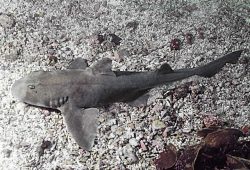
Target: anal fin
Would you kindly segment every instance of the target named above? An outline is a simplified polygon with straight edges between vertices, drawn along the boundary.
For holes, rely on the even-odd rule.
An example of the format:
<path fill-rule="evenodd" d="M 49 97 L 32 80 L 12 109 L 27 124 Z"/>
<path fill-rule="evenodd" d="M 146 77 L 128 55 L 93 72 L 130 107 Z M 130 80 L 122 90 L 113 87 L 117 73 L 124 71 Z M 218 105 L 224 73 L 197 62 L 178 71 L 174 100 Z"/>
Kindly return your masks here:
<path fill-rule="evenodd" d="M 92 146 L 93 146 L 97 131 L 97 118 L 99 111 L 98 109 L 94 108 L 83 109 L 79 108 L 72 107 L 72 108 L 65 107 L 62 111 L 66 124 L 68 130 L 72 136 L 79 146 L 86 150 L 91 150 Z"/>
<path fill-rule="evenodd" d="M 147 100 L 148 102 L 149 95 L 148 93 L 149 89 L 143 89 L 145 90 L 133 91 L 131 93 L 127 93 L 122 102 L 126 102 L 127 103 L 131 106 L 137 107 L 146 106 L 147 104 Z"/>

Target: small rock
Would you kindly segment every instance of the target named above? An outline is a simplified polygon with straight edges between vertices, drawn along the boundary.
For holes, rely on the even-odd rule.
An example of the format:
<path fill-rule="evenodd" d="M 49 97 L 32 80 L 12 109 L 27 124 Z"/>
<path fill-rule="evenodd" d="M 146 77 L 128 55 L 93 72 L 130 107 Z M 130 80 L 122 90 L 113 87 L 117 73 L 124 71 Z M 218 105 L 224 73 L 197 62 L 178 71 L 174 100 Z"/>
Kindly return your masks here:
<path fill-rule="evenodd" d="M 105 120 L 103 116 L 99 116 L 99 119 L 98 119 L 100 123 L 103 123 Z"/>
<path fill-rule="evenodd" d="M 17 51 L 13 52 L 13 53 L 3 56 L 4 59 L 10 61 L 16 61 L 18 59 L 18 55 Z"/>
<path fill-rule="evenodd" d="M 12 152 L 13 151 L 9 149 L 5 149 L 1 152 L 3 152 L 4 157 L 9 158 Z"/>
<path fill-rule="evenodd" d="M 118 58 L 122 61 L 122 59 L 123 61 L 125 57 L 129 57 L 129 55 L 130 55 L 128 50 L 126 49 L 121 49 L 117 51 Z"/>
<path fill-rule="evenodd" d="M 164 116 L 168 113 L 167 112 L 166 110 L 162 110 L 161 112 L 160 110 L 160 114 L 161 118 L 166 117 Z"/>
<path fill-rule="evenodd" d="M 170 49 L 173 50 L 180 50 L 180 47 L 181 43 L 180 39 L 174 38 L 176 39 L 171 40 L 170 45 Z"/>
<path fill-rule="evenodd" d="M 154 120 L 152 124 L 152 128 L 155 130 L 158 130 L 166 127 L 164 123 L 165 122 L 163 122 L 159 120 Z"/>
<path fill-rule="evenodd" d="M 192 130 L 192 128 L 190 127 L 186 127 L 182 129 L 182 132 L 187 133 L 191 132 Z"/>
<path fill-rule="evenodd" d="M 117 128 L 117 125 L 113 125 L 112 127 L 111 125 L 111 130 L 112 132 L 116 132 Z"/>
<path fill-rule="evenodd" d="M 152 108 L 152 112 L 159 112 L 163 109 L 163 105 L 160 103 L 156 103 L 156 105 Z"/>
<path fill-rule="evenodd" d="M 107 0 L 103 0 L 105 1 L 102 1 L 102 5 L 103 7 L 107 7 L 107 3 L 108 5 Z"/>
<path fill-rule="evenodd" d="M 15 25 L 15 22 L 14 18 L 13 18 L 10 16 L 5 14 L 1 14 L 0 17 L 0 26 L 2 26 L 4 28 L 9 28 Z"/>
<path fill-rule="evenodd" d="M 120 127 L 119 126 L 116 130 L 116 134 L 120 136 L 121 135 L 122 135 L 125 130 L 124 128 Z"/>
<path fill-rule="evenodd" d="M 133 152 L 129 154 L 127 158 L 129 164 L 134 164 L 138 162 L 138 158 L 134 152 Z"/>
<path fill-rule="evenodd" d="M 198 38 L 200 39 L 204 39 L 205 37 L 204 36 L 204 32 L 203 28 L 199 27 L 197 30 L 198 34 Z"/>
<path fill-rule="evenodd" d="M 122 38 L 121 38 L 116 35 L 112 33 L 107 35 L 106 34 L 106 39 L 110 41 L 111 42 L 112 42 L 116 45 L 120 45 Z"/>
<path fill-rule="evenodd" d="M 147 151 L 148 149 L 146 145 L 144 143 L 142 139 L 140 142 L 140 144 L 142 151 Z"/>
<path fill-rule="evenodd" d="M 110 119 L 108 123 L 108 125 L 116 125 L 117 124 L 117 120 L 115 119 Z"/>
<path fill-rule="evenodd" d="M 109 138 L 112 139 L 116 137 L 117 136 L 113 133 L 110 133 Z"/>
<path fill-rule="evenodd" d="M 131 21 L 127 23 L 126 26 L 128 28 L 133 30 L 134 32 L 135 28 L 136 30 L 139 24 L 137 21 Z"/>
<path fill-rule="evenodd" d="M 50 141 L 44 140 L 43 140 L 41 145 L 37 148 L 38 155 L 41 156 L 44 154 L 44 150 L 47 149 L 51 148 L 52 147 L 52 143 Z"/>
<path fill-rule="evenodd" d="M 108 144 L 108 149 L 111 150 L 113 150 L 115 148 L 114 144 L 110 144 L 109 146 Z"/>
<path fill-rule="evenodd" d="M 138 142 L 135 138 L 131 138 L 130 140 L 129 138 L 129 144 L 134 147 L 138 146 Z"/>
<path fill-rule="evenodd" d="M 156 101 L 156 99 L 162 99 L 163 97 L 163 95 L 159 92 L 154 93 L 152 96 L 150 96 L 147 102 L 147 105 L 150 105 Z"/>
<path fill-rule="evenodd" d="M 49 55 L 48 57 L 49 61 L 49 65 L 53 65 L 57 63 L 58 62 L 58 58 L 57 57 L 53 55 Z"/>
<path fill-rule="evenodd" d="M 101 2 L 100 2 L 96 4 L 95 4 L 93 8 L 95 10 L 93 11 L 98 11 L 99 10 L 101 6 Z"/>
<path fill-rule="evenodd" d="M 229 145 L 234 146 L 238 140 L 238 139 L 244 135 L 242 131 L 237 129 L 229 128 L 225 129 L 219 129 L 216 131 L 209 133 L 204 139 L 206 145 L 210 147 L 217 148 L 218 148 L 222 147 L 226 145 L 229 146 Z"/>
<path fill-rule="evenodd" d="M 139 132 L 136 133 L 136 138 L 138 141 L 142 139 L 144 137 L 143 133 Z"/>
<path fill-rule="evenodd" d="M 191 84 L 189 81 L 188 83 L 186 83 L 176 87 L 172 92 L 173 99 L 178 100 L 182 98 L 184 98 L 190 93 L 190 89 L 189 88 Z"/>
<path fill-rule="evenodd" d="M 243 134 L 248 135 L 246 134 L 250 134 L 250 125 L 246 125 L 241 128 L 243 133 Z"/>
<path fill-rule="evenodd" d="M 160 139 L 155 139 L 157 140 L 152 140 L 152 146 L 160 149 L 163 149 L 164 145 L 164 141 L 163 141 Z"/>
<path fill-rule="evenodd" d="M 95 45 L 100 44 L 105 40 L 103 35 L 99 34 L 94 34 L 89 37 L 89 41 L 90 45 Z"/>
<path fill-rule="evenodd" d="M 138 158 L 134 152 L 132 146 L 131 148 L 130 144 L 127 144 L 127 145 L 123 147 L 123 154 L 126 159 L 127 159 L 128 163 L 129 164 L 133 164 L 137 162 L 138 162 Z"/>
<path fill-rule="evenodd" d="M 165 130 L 164 130 L 162 135 L 164 136 L 162 137 L 167 137 L 169 133 L 171 130 L 171 128 L 170 127 L 166 127 Z"/>
<path fill-rule="evenodd" d="M 189 44 L 189 45 L 193 44 L 193 35 L 190 33 L 186 33 L 185 37 L 186 39 L 187 44 Z"/>
<path fill-rule="evenodd" d="M 44 118 L 48 118 L 48 121 L 50 119 L 49 116 L 51 115 L 51 111 L 47 110 L 43 109 L 45 110 L 41 110 L 42 115 L 43 113 Z"/>
<path fill-rule="evenodd" d="M 207 115 L 207 116 L 203 118 L 203 122 L 206 128 L 207 128 L 214 126 L 219 126 L 220 125 L 220 121 L 218 117 L 216 116 L 211 115 Z"/>
<path fill-rule="evenodd" d="M 125 59 L 121 58 L 121 55 L 120 57 L 117 51 L 114 51 L 113 54 L 114 60 L 119 61 L 117 62 L 122 61 Z"/>
<path fill-rule="evenodd" d="M 129 124 L 127 125 L 131 130 L 135 129 L 135 124 L 131 123 L 127 123 Z"/>
<path fill-rule="evenodd" d="M 128 144 L 124 146 L 123 149 L 122 154 L 125 156 L 131 152 L 133 152 L 133 149 L 130 144 Z"/>
<path fill-rule="evenodd" d="M 170 101 L 170 99 L 166 99 L 165 102 L 165 107 L 171 107 L 172 105 Z"/>
<path fill-rule="evenodd" d="M 172 167 L 176 164 L 177 158 L 177 150 L 175 146 L 171 144 L 170 145 L 166 147 L 165 151 L 164 151 L 159 154 L 159 158 L 155 160 L 155 164 L 157 169 L 172 169 Z"/>

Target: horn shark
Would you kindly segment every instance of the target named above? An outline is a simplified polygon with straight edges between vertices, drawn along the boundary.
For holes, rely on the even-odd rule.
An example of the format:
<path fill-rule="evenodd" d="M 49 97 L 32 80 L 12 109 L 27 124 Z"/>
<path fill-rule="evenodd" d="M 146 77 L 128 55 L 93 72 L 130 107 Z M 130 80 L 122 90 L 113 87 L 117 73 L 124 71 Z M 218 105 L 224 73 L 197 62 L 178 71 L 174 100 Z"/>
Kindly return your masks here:
<path fill-rule="evenodd" d="M 91 67 L 88 67 L 86 60 L 78 58 L 71 63 L 67 70 L 49 71 L 36 71 L 29 74 L 25 77 L 18 80 L 13 84 L 11 89 L 12 95 L 20 101 L 31 105 L 55 109 L 58 109 L 63 115 L 68 130 L 78 145 L 87 150 L 91 150 L 97 131 L 97 117 L 99 112 L 97 108 L 103 106 L 116 102 L 130 102 L 138 100 L 152 88 L 161 85 L 167 84 L 187 78 L 196 75 L 203 77 L 211 77 L 221 70 L 223 66 L 227 63 L 235 64 L 238 60 L 243 50 L 239 50 L 228 54 L 203 66 L 192 68 L 172 70 L 169 64 L 165 63 L 157 71 L 141 72 L 119 71 L 111 71 L 112 61 L 107 58 L 101 60 Z"/>

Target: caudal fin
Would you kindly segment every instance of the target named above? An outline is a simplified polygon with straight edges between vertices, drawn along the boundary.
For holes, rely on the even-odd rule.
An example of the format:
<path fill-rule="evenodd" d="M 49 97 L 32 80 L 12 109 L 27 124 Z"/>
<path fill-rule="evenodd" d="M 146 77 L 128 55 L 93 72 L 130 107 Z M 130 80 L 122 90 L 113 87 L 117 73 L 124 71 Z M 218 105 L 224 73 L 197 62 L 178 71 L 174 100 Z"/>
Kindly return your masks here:
<path fill-rule="evenodd" d="M 223 68 L 226 63 L 234 64 L 237 63 L 238 60 L 241 55 L 241 54 L 243 50 L 237 50 L 239 51 L 235 51 L 224 56 L 205 65 L 194 69 L 196 75 L 204 77 L 211 77 L 217 73 Z"/>

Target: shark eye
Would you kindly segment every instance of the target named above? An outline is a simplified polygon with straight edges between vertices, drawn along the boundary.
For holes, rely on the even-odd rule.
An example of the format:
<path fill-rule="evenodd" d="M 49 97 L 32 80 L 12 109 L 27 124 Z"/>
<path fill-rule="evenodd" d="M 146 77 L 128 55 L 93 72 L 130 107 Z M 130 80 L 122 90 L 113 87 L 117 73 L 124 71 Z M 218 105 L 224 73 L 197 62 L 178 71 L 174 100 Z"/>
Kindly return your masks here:
<path fill-rule="evenodd" d="M 33 85 L 29 85 L 27 86 L 31 89 L 35 89 L 35 86 Z"/>

